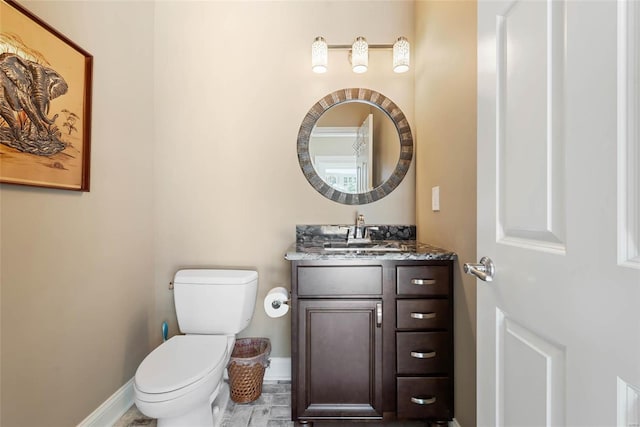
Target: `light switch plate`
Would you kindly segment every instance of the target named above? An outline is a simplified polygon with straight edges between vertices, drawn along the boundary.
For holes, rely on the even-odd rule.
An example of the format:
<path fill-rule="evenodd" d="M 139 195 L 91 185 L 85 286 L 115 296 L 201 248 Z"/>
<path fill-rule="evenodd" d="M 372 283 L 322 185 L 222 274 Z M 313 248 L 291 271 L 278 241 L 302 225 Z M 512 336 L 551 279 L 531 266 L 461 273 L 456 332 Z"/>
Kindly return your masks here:
<path fill-rule="evenodd" d="M 439 186 L 434 186 L 436 187 L 432 187 L 432 210 L 435 212 L 440 211 L 440 190 Z"/>

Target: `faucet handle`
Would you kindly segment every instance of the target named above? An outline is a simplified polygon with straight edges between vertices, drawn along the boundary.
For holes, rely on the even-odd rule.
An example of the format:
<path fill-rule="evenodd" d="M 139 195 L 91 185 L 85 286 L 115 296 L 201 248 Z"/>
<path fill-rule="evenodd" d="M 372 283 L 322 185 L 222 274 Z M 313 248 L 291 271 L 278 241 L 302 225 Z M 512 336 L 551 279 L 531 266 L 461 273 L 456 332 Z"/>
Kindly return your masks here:
<path fill-rule="evenodd" d="M 346 231 L 346 235 L 345 239 L 348 240 L 350 236 L 352 227 L 346 226 L 339 226 L 339 229 L 343 231 Z"/>
<path fill-rule="evenodd" d="M 370 238 L 370 231 L 378 231 L 380 227 L 376 226 L 367 226 L 366 228 L 365 226 L 364 237 L 366 238 Z"/>

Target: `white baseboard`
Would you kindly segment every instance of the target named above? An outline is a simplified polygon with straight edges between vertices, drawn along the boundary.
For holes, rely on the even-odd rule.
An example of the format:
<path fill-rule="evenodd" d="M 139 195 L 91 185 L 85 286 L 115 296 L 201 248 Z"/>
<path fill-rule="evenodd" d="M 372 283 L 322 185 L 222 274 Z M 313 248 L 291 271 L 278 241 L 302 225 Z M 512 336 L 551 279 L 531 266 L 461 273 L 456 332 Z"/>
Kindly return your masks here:
<path fill-rule="evenodd" d="M 100 427 L 111 426 L 117 422 L 120 418 L 133 404 L 134 393 L 133 388 L 133 377 L 86 418 L 78 424 L 78 427 Z"/>
<path fill-rule="evenodd" d="M 457 420 L 455 418 L 449 423 L 450 425 L 450 427 L 461 427 Z"/>
<path fill-rule="evenodd" d="M 270 363 L 269 367 L 265 370 L 264 381 L 291 381 L 291 359 L 287 357 L 270 357 Z M 227 380 L 229 379 L 228 374 L 228 370 L 225 369 L 224 374 L 224 379 Z"/>
<path fill-rule="evenodd" d="M 291 358 L 285 357 L 271 357 L 270 366 L 266 369 L 265 374 L 264 381 L 291 381 Z"/>

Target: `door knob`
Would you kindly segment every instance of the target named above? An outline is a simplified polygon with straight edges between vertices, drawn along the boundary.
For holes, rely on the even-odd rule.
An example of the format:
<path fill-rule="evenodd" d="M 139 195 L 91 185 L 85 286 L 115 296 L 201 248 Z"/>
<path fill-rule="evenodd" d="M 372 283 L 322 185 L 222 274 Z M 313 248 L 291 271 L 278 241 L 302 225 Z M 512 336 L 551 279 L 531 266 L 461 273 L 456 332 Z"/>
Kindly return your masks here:
<path fill-rule="evenodd" d="M 464 263 L 464 272 L 467 274 L 474 275 L 480 279 L 488 282 L 492 281 L 495 273 L 495 267 L 491 259 L 487 257 L 482 257 L 478 264 L 472 263 Z"/>

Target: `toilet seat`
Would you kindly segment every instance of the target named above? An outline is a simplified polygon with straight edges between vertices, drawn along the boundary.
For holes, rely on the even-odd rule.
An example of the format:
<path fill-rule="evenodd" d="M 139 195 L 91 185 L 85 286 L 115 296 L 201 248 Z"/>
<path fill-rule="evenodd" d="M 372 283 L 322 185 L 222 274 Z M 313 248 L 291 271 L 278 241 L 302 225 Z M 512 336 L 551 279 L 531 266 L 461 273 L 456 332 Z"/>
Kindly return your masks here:
<path fill-rule="evenodd" d="M 222 372 L 228 360 L 228 337 L 221 335 L 179 335 L 173 337 L 158 347 L 147 356 L 140 365 L 135 375 L 134 385 L 139 399 L 148 402 L 157 402 L 175 399 L 190 392 L 212 377 L 222 376 Z"/>

